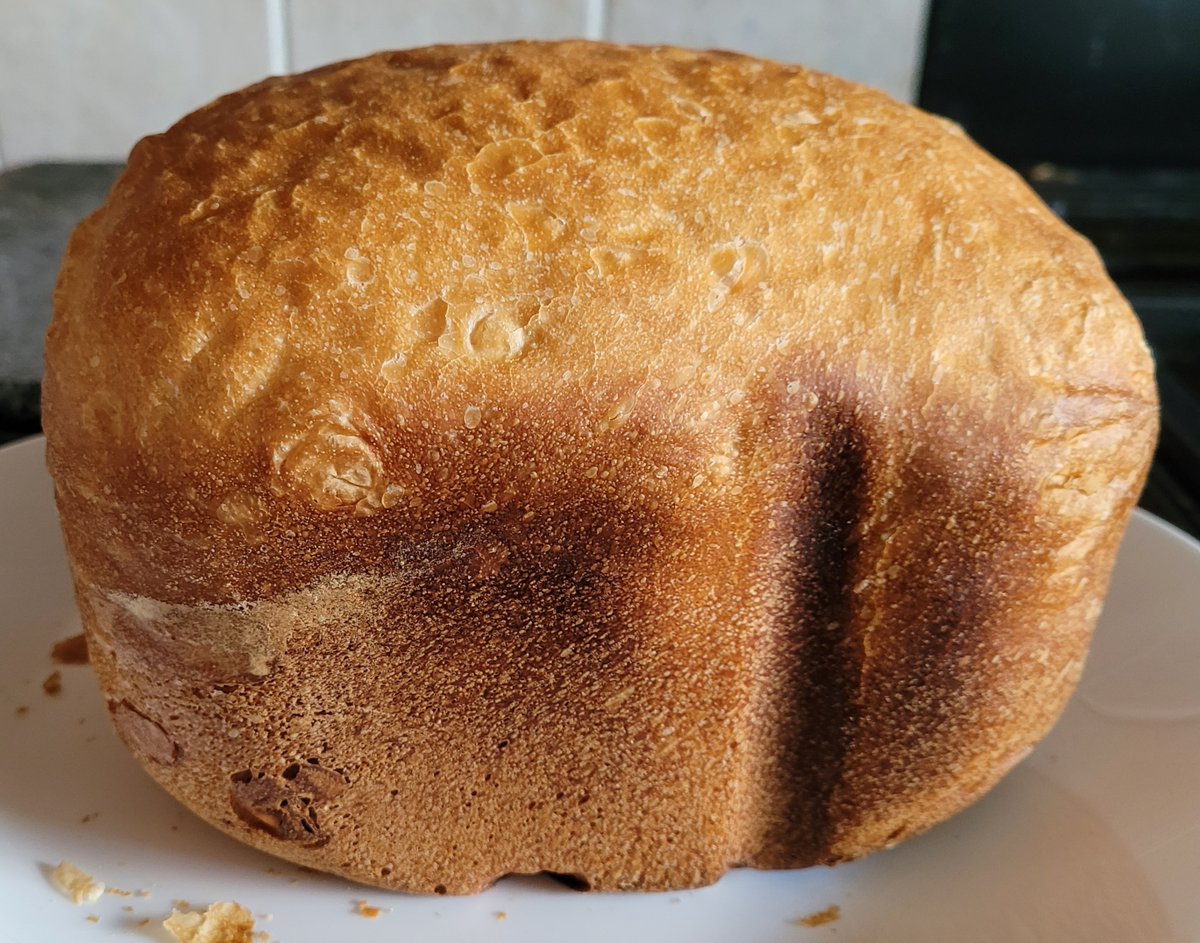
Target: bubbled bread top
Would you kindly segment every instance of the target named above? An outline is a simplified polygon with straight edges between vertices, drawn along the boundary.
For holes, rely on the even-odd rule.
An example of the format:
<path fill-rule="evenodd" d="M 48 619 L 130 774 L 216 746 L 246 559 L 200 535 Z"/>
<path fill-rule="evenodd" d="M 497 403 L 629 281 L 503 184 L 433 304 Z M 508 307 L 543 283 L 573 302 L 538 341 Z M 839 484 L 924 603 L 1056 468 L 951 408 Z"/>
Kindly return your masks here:
<path fill-rule="evenodd" d="M 583 481 L 613 477 L 628 494 L 729 487 L 734 498 L 775 413 L 801 414 L 839 396 L 897 435 L 929 436 L 992 456 L 1017 454 L 1039 480 L 1072 463 L 1067 451 L 1039 460 L 1036 448 L 1132 421 L 1148 443 L 1155 427 L 1152 370 L 1137 324 L 1088 245 L 1058 222 L 1021 182 L 948 123 L 831 76 L 736 55 L 575 43 L 442 47 L 381 55 L 264 82 L 221 99 L 138 145 L 107 203 L 78 229 L 65 262 L 48 350 L 46 420 L 61 487 L 103 503 L 139 506 L 178 532 L 230 527 L 252 537 L 284 507 L 296 518 L 457 504 L 484 513 L 527 500 L 539 481 L 568 468 Z M 492 453 L 511 452 L 517 427 L 535 484 L 507 489 Z M 637 438 L 671 444 L 642 467 L 616 468 Z M 470 467 L 437 468 L 469 438 Z"/>

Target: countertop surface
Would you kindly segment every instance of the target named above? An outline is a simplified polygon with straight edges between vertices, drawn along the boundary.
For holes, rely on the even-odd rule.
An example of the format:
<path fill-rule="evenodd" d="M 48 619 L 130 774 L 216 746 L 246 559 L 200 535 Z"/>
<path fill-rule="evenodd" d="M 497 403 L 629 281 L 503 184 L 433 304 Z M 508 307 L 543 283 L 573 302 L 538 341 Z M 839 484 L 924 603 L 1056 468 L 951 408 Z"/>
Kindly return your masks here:
<path fill-rule="evenodd" d="M 100 205 L 123 164 L 34 164 L 0 174 L 0 441 L 37 432 L 43 339 L 51 318 L 52 294 L 63 250 L 71 231 L 84 216 Z"/>

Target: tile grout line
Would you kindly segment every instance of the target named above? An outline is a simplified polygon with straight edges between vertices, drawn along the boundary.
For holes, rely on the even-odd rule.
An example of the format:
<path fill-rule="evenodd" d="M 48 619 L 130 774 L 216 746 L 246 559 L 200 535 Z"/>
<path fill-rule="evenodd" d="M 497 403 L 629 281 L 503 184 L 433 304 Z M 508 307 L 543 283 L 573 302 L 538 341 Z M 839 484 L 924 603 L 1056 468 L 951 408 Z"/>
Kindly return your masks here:
<path fill-rule="evenodd" d="M 285 75 L 291 73 L 293 65 L 290 0 L 263 0 L 267 31 L 267 49 L 270 75 Z"/>
<path fill-rule="evenodd" d="M 584 34 L 587 39 L 599 41 L 605 41 L 609 39 L 611 20 L 611 0 L 585 0 L 584 15 Z"/>

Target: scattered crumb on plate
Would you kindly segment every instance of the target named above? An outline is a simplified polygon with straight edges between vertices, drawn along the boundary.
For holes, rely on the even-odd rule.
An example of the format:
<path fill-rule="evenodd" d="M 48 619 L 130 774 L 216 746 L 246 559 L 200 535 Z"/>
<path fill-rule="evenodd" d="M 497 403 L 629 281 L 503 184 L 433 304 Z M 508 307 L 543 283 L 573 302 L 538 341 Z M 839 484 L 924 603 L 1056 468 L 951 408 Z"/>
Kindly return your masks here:
<path fill-rule="evenodd" d="M 61 675 L 60 671 L 55 670 L 42 682 L 42 688 L 47 695 L 56 696 L 62 691 Z"/>
<path fill-rule="evenodd" d="M 89 658 L 86 637 L 83 633 L 56 642 L 51 651 L 51 657 L 55 662 L 65 665 L 71 665 L 88 664 Z"/>
<path fill-rule="evenodd" d="M 95 924 L 99 923 L 100 919 L 99 915 L 93 915 L 86 916 L 86 921 L 90 923 Z"/>
<path fill-rule="evenodd" d="M 366 900 L 354 900 L 354 912 L 360 916 L 370 919 L 375 919 L 385 911 L 381 908 L 369 905 Z"/>
<path fill-rule="evenodd" d="M 499 921 L 503 921 L 507 919 L 508 914 L 504 911 L 496 911 L 494 914 L 495 919 Z"/>
<path fill-rule="evenodd" d="M 812 913 L 802 917 L 797 918 L 792 921 L 795 925 L 807 927 L 819 927 L 834 922 L 840 918 L 840 906 L 836 905 L 831 905 L 823 910 Z"/>
<path fill-rule="evenodd" d="M 131 905 L 125 905 L 121 908 L 123 912 L 132 913 L 134 909 Z"/>
<path fill-rule="evenodd" d="M 16 707 L 15 712 L 17 717 L 26 717 L 29 713 L 29 707 L 26 705 L 21 705 Z"/>
<path fill-rule="evenodd" d="M 217 902 L 208 907 L 203 914 L 187 910 L 174 909 L 163 925 L 179 943 L 254 943 L 256 936 L 254 932 L 254 921 L 249 911 L 235 902 Z"/>
<path fill-rule="evenodd" d="M 74 865 L 63 860 L 50 874 L 50 879 L 55 886 L 76 905 L 93 902 L 99 899 L 105 891 L 105 884 L 97 881 Z"/>

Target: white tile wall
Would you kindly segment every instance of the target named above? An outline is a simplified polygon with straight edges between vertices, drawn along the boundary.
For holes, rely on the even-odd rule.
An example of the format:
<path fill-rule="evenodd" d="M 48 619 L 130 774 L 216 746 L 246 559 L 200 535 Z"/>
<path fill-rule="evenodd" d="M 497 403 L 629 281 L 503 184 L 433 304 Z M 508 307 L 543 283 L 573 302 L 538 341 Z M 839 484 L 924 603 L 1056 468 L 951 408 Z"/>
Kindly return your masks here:
<path fill-rule="evenodd" d="M 671 43 L 684 46 L 729 49 L 800 64 L 880 88 L 899 99 L 912 100 L 922 49 L 927 0 L 703 0 L 611 0 L 610 35 L 615 41 L 641 43 Z"/>
<path fill-rule="evenodd" d="M 122 159 L 140 136 L 160 130 L 195 106 L 274 71 L 298 70 L 383 48 L 402 48 L 437 42 L 574 36 L 733 49 L 804 64 L 877 86 L 903 99 L 912 97 L 928 0 L 0 0 L 0 167 L 51 159 Z"/>
<path fill-rule="evenodd" d="M 219 94 L 260 79 L 268 70 L 265 17 L 261 3 L 241 0 L 0 0 L 0 116 L 5 158 L 9 165 L 48 159 L 108 159 L 124 157 L 139 137 L 159 130 Z"/>
<path fill-rule="evenodd" d="M 584 32 L 585 0 L 435 0 L 431 2 L 388 2 L 384 0 L 291 0 L 294 65 L 297 70 L 305 70 L 335 60 L 353 57 L 384 49 L 409 48 L 441 42 L 473 42 L 524 38 L 543 39 L 578 37 Z"/>

